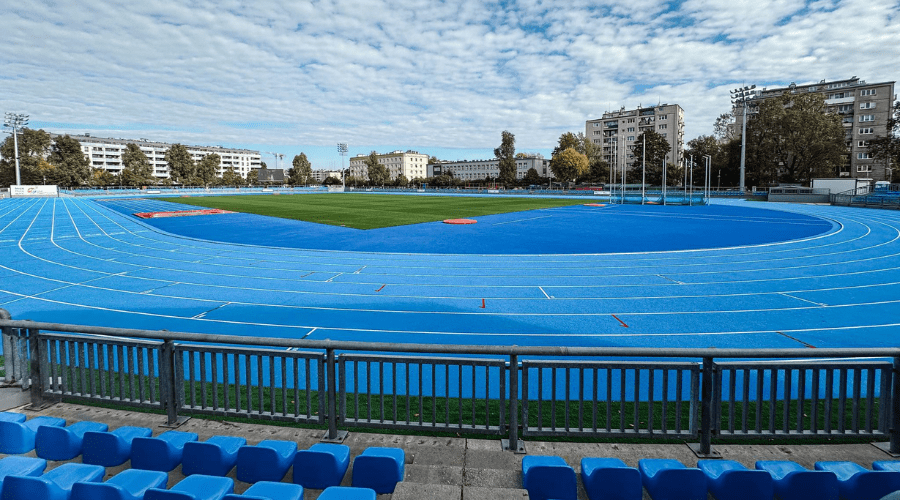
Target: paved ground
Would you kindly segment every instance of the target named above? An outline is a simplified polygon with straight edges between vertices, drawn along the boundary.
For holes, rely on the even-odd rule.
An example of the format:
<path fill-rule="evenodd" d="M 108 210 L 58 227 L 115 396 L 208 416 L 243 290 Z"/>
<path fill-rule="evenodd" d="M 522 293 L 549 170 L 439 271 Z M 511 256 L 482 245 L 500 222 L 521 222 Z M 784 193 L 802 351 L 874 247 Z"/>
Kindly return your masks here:
<path fill-rule="evenodd" d="M 345 443 L 350 446 L 352 458 L 371 446 L 402 447 L 406 452 L 406 476 L 393 495 L 380 495 L 379 500 L 402 500 L 523 499 L 528 495 L 521 487 L 521 455 L 503 451 L 499 440 L 405 436 L 351 432 Z M 822 460 L 849 460 L 871 468 L 871 461 L 891 459 L 889 455 L 869 443 L 844 445 L 721 445 L 714 448 L 724 458 L 738 461 L 751 468 L 757 460 L 793 460 L 808 468 Z M 529 455 L 559 455 L 578 472 L 580 460 L 585 457 L 617 457 L 635 467 L 641 458 L 675 458 L 692 467 L 698 460 L 685 444 L 663 444 L 561 443 L 530 441 L 525 444 Z M 324 431 L 257 424 L 243 424 L 194 418 L 188 421 L 179 430 L 196 432 L 202 440 L 214 435 L 244 436 L 250 445 L 265 439 L 294 440 L 302 450 L 319 441 Z M 58 404 L 39 412 L 15 409 L 30 416 L 47 415 L 65 418 L 70 421 L 91 420 L 109 423 L 111 429 L 126 425 L 152 427 L 155 435 L 168 430 L 159 426 L 166 417 L 130 411 L 118 411 L 73 404 Z M 179 467 L 170 473 L 169 488 L 183 478 Z M 305 500 L 315 500 L 321 491 L 307 490 Z M 120 467 L 108 468 L 108 477 L 128 467 L 128 463 Z M 236 480 L 236 492 L 243 492 L 250 485 Z M 588 500 L 579 479 L 579 500 Z M 349 485 L 353 463 L 343 483 Z M 289 470 L 284 479 L 289 482 L 293 472 Z M 51 462 L 50 469 L 62 462 Z"/>

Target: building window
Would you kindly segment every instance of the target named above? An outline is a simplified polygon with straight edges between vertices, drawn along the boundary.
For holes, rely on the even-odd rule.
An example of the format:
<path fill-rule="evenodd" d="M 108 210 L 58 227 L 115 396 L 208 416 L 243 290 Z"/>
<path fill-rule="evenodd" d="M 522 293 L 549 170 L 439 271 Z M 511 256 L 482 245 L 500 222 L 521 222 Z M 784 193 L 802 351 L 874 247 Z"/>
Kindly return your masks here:
<path fill-rule="evenodd" d="M 633 141 L 635 140 L 635 136 L 628 136 L 627 139 L 629 141 Z"/>
<path fill-rule="evenodd" d="M 872 134 L 874 133 L 874 129 L 870 127 L 866 127 L 868 128 L 860 128 L 859 130 L 859 134 L 862 135 Z"/>
<path fill-rule="evenodd" d="M 857 159 L 865 160 L 870 159 L 871 159 L 871 157 L 870 153 L 866 152 L 860 152 L 858 153 L 857 154 Z"/>
<path fill-rule="evenodd" d="M 627 132 L 633 132 L 635 131 L 635 127 L 629 127 L 627 130 Z"/>
<path fill-rule="evenodd" d="M 860 122 L 869 122 L 874 121 L 874 115 L 861 115 L 859 119 Z"/>
<path fill-rule="evenodd" d="M 658 129 L 662 130 L 663 129 L 667 129 L 667 125 L 666 124 L 662 124 L 658 126 Z"/>
<path fill-rule="evenodd" d="M 667 138 L 667 133 L 663 133 L 661 134 L 663 138 Z"/>
<path fill-rule="evenodd" d="M 841 113 L 847 113 L 852 112 L 852 105 L 846 104 L 848 105 L 840 105 L 837 110 Z"/>
<path fill-rule="evenodd" d="M 864 89 L 860 91 L 860 96 L 872 96 L 876 95 L 876 89 Z"/>
<path fill-rule="evenodd" d="M 658 117 L 660 118 L 658 119 L 662 120 L 666 120 L 668 116 L 666 115 L 662 115 Z"/>
<path fill-rule="evenodd" d="M 860 104 L 860 109 L 872 109 L 876 107 L 876 103 L 872 102 L 865 102 Z"/>
<path fill-rule="evenodd" d="M 858 165 L 857 168 L 857 172 L 863 172 L 861 173 L 867 172 L 871 172 L 873 166 L 869 165 Z"/>
<path fill-rule="evenodd" d="M 869 145 L 869 141 L 863 140 L 859 140 L 858 143 L 858 147 L 868 147 Z"/>

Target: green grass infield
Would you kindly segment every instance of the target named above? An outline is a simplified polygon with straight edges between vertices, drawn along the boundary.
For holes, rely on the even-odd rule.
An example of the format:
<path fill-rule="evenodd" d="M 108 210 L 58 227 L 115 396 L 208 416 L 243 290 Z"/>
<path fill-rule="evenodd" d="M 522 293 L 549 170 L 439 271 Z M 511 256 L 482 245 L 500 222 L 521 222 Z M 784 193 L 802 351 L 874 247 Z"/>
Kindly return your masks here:
<path fill-rule="evenodd" d="M 545 198 L 425 196 L 391 195 L 350 193 L 328 194 L 268 195 L 251 195 L 175 198 L 158 198 L 161 200 L 196 206 L 291 219 L 361 229 L 370 229 L 438 221 L 453 218 L 462 218 L 583 204 L 584 199 L 561 199 Z"/>

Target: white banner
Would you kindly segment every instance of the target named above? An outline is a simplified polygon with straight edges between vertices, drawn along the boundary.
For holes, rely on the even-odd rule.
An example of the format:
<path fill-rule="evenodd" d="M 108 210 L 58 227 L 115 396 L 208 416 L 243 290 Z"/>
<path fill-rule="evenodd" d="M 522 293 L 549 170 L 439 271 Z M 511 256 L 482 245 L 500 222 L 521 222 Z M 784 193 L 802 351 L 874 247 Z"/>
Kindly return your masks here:
<path fill-rule="evenodd" d="M 10 187 L 10 193 L 12 197 L 58 197 L 58 187 L 55 185 L 14 185 Z"/>

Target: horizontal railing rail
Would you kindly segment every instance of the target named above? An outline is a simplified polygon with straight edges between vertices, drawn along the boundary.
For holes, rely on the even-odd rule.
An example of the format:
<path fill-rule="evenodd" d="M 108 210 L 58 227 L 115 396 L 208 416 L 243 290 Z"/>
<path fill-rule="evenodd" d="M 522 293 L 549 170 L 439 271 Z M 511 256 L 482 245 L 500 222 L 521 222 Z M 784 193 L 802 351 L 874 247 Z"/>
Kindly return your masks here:
<path fill-rule="evenodd" d="M 587 438 L 639 437 L 699 440 L 698 453 L 709 454 L 712 437 L 889 437 L 891 452 L 900 452 L 899 376 L 900 348 L 802 349 L 664 349 L 603 347 L 448 345 L 382 343 L 255 337 L 113 328 L 16 320 L 0 309 L 6 381 L 30 390 L 32 405 L 62 399 L 165 410 L 170 426 L 191 414 L 253 418 L 328 426 L 326 439 L 339 439 L 338 426 L 476 433 L 503 436 L 506 449 L 519 450 L 521 437 L 544 436 Z"/>

